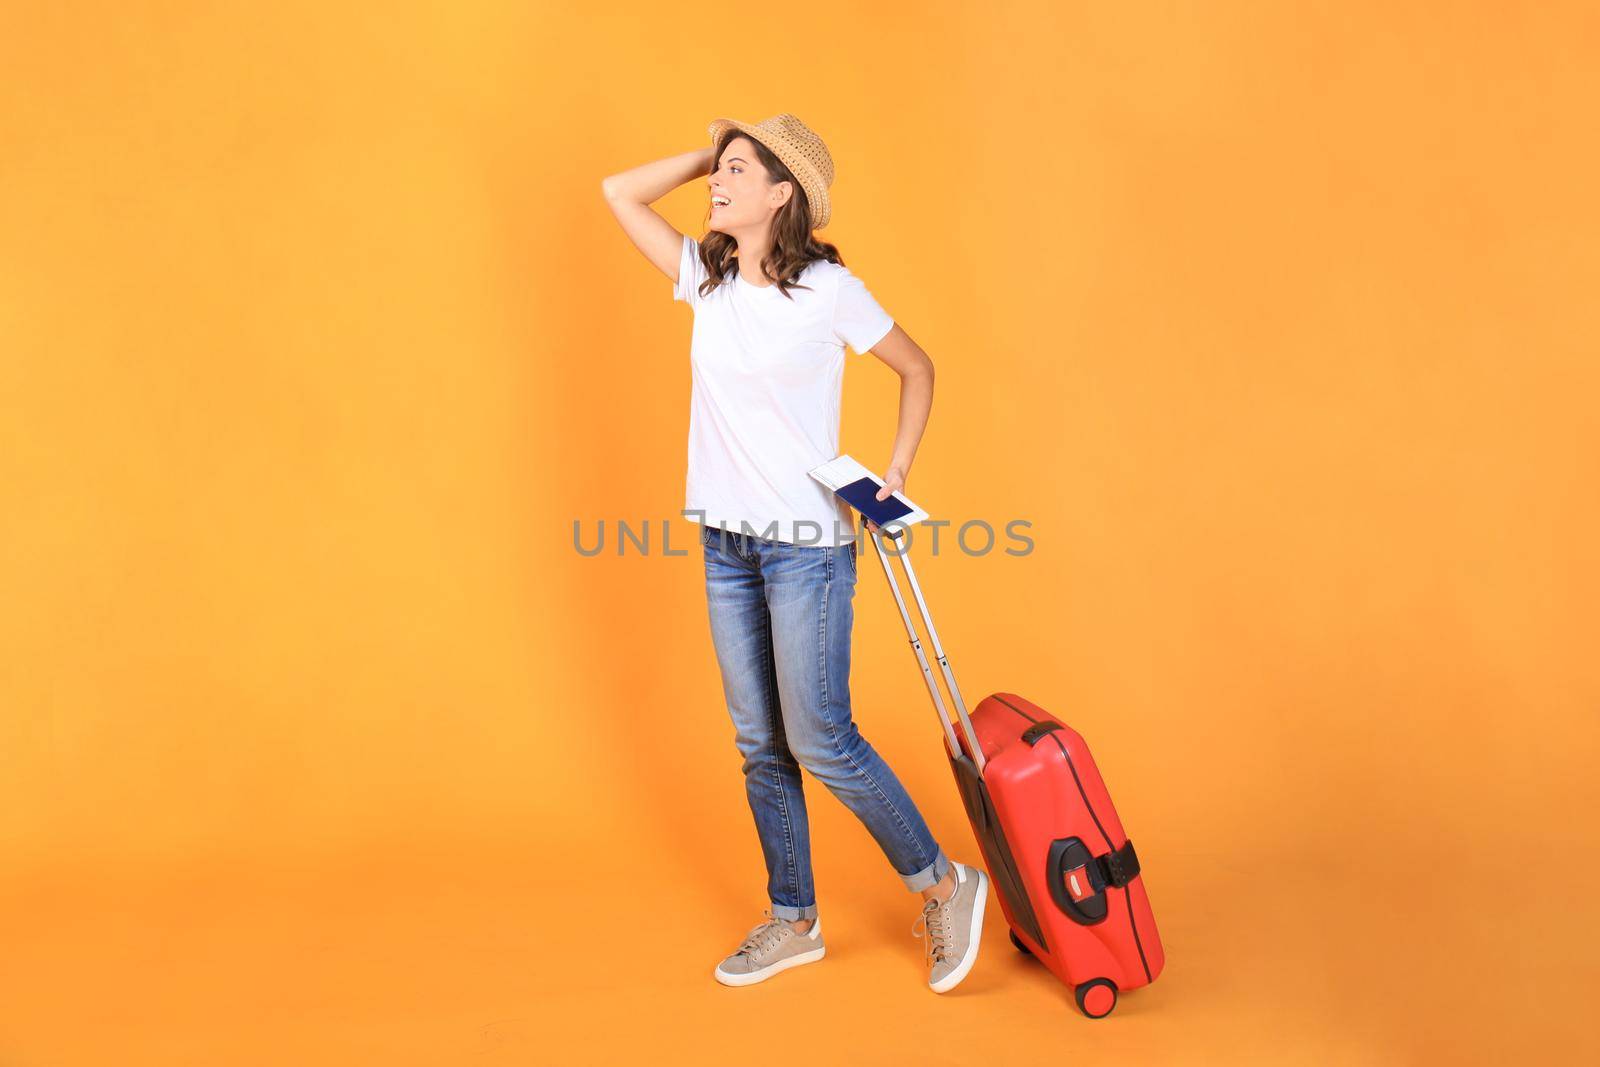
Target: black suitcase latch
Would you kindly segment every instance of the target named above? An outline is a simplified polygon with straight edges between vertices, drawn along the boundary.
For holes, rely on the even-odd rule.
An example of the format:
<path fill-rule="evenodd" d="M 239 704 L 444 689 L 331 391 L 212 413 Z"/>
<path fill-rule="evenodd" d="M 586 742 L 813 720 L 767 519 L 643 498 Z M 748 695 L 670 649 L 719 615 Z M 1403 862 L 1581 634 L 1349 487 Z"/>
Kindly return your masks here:
<path fill-rule="evenodd" d="M 1108 917 L 1108 906 L 1105 890 L 1110 887 L 1125 889 L 1140 873 L 1139 863 L 1130 840 L 1120 848 L 1095 857 L 1081 838 L 1071 837 L 1052 841 L 1047 860 L 1047 883 L 1053 900 L 1063 913 L 1080 925 L 1095 925 Z"/>
<path fill-rule="evenodd" d="M 1121 848 L 1098 858 L 1106 884 L 1119 888 L 1123 888 L 1140 874 L 1140 864 L 1130 839 Z"/>

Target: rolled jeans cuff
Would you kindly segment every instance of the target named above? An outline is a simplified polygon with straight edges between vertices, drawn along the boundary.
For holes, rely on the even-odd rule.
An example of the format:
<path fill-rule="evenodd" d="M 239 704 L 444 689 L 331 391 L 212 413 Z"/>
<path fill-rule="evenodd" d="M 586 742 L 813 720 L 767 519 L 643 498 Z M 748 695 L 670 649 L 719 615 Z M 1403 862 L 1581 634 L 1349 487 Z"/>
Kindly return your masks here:
<path fill-rule="evenodd" d="M 785 905 L 780 905 L 773 903 L 770 908 L 771 913 L 775 918 L 793 921 L 799 921 L 815 919 L 818 913 L 818 906 L 814 903 L 805 907 L 797 907 Z"/>
<path fill-rule="evenodd" d="M 921 870 L 910 875 L 900 875 L 909 891 L 919 892 L 936 884 L 942 880 L 950 869 L 950 862 L 941 848 L 933 862 Z"/>

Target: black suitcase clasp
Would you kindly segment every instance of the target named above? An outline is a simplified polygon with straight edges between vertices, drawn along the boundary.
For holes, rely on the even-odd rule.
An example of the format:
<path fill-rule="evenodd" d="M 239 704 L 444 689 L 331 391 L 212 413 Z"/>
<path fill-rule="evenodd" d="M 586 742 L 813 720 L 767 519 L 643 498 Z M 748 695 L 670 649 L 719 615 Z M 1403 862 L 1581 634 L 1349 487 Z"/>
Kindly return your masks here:
<path fill-rule="evenodd" d="M 1108 887 L 1125 888 L 1140 872 L 1139 862 L 1131 841 L 1111 853 L 1095 858 L 1081 839 L 1071 837 L 1052 841 L 1047 859 L 1046 880 L 1053 900 L 1063 913 L 1082 925 L 1093 925 L 1105 920 L 1109 910 L 1104 890 Z"/>

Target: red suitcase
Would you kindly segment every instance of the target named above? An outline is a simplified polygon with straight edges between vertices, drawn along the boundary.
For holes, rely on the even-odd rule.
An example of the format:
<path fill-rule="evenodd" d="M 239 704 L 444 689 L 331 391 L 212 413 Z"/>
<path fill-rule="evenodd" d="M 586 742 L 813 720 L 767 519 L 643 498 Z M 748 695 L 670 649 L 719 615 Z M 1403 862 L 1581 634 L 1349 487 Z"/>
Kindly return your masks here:
<path fill-rule="evenodd" d="M 1079 1008 L 1091 1018 L 1103 1018 L 1114 1009 L 1119 992 L 1145 985 L 1160 975 L 1165 959 L 1136 855 L 1083 737 L 1041 708 L 1014 694 L 1000 692 L 985 698 L 969 716 L 949 662 L 942 649 L 906 551 L 897 552 L 958 715 L 963 737 L 958 738 L 879 537 L 900 540 L 902 532 L 883 527 L 872 539 L 946 735 L 947 756 L 1016 947 L 1036 957 L 1074 991 Z"/>

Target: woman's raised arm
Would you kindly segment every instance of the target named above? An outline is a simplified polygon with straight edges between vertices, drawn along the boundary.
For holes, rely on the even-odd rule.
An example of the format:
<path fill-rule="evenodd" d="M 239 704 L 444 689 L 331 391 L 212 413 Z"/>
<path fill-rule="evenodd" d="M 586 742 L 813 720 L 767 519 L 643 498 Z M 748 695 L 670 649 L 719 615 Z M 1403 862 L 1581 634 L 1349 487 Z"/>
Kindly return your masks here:
<path fill-rule="evenodd" d="M 710 173 L 715 149 L 709 146 L 650 162 L 602 179 L 601 188 L 607 203 L 628 237 L 644 255 L 676 284 L 683 236 L 648 205 L 684 183 Z"/>

